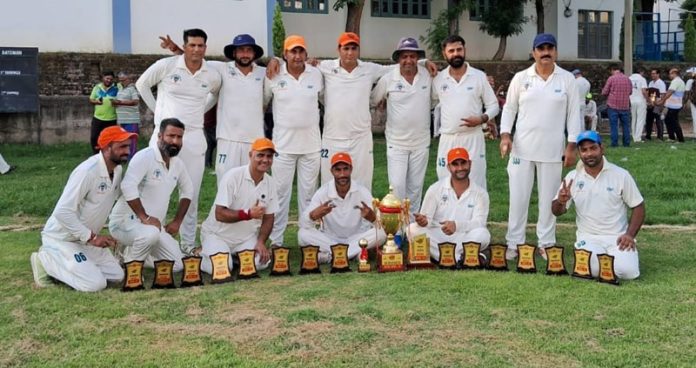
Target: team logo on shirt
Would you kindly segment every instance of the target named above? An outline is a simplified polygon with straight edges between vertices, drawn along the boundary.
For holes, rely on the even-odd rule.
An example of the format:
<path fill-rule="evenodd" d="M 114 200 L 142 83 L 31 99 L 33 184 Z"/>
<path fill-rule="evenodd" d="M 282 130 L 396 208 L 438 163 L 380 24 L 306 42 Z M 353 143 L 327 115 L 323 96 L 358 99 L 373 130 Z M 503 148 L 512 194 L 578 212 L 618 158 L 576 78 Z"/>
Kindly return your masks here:
<path fill-rule="evenodd" d="M 208 87 L 208 85 L 206 84 L 201 84 L 201 88 L 207 89 Z"/>
<path fill-rule="evenodd" d="M 280 88 L 285 88 L 287 86 L 287 82 L 285 80 L 281 80 L 279 83 Z"/>
<path fill-rule="evenodd" d="M 427 89 L 427 86 L 423 85 L 421 88 L 424 90 Z"/>
<path fill-rule="evenodd" d="M 238 76 L 237 75 L 236 71 L 232 70 L 231 71 L 230 69 L 229 74 L 234 77 L 234 76 Z"/>
<path fill-rule="evenodd" d="M 516 157 L 513 157 L 512 160 L 512 164 L 515 165 L 519 165 L 521 161 L 520 162 L 520 158 Z"/>
<path fill-rule="evenodd" d="M 446 92 L 448 88 L 448 84 L 447 86 L 446 84 L 441 87 L 442 92 Z"/>
<path fill-rule="evenodd" d="M 469 91 L 473 90 L 473 87 L 472 86 L 468 86 L 466 89 Z"/>
<path fill-rule="evenodd" d="M 400 81 L 396 86 L 396 87 L 400 92 L 404 87 L 404 86 Z"/>
<path fill-rule="evenodd" d="M 102 182 L 98 185 L 98 189 L 99 193 L 105 193 L 108 188 L 108 186 L 106 182 Z"/>
<path fill-rule="evenodd" d="M 179 83 L 177 82 L 181 81 L 181 76 L 177 74 L 174 74 L 170 76 L 171 80 L 175 83 Z"/>
<path fill-rule="evenodd" d="M 579 181 L 577 185 L 578 189 L 582 190 L 585 184 L 584 181 Z"/>
<path fill-rule="evenodd" d="M 160 169 L 156 169 L 153 174 L 156 179 L 160 179 L 162 175 L 162 173 Z"/>
<path fill-rule="evenodd" d="M 561 89 L 555 89 L 554 92 L 557 93 L 561 93 Z"/>
<path fill-rule="evenodd" d="M 338 74 L 339 71 L 338 68 L 334 68 L 333 70 L 332 68 L 332 72 L 335 74 Z"/>
<path fill-rule="evenodd" d="M 255 81 L 259 81 L 263 80 L 259 77 L 255 78 Z"/>
<path fill-rule="evenodd" d="M 466 207 L 470 208 L 474 208 L 474 205 L 470 203 L 466 205 L 468 206 Z"/>
<path fill-rule="evenodd" d="M 605 189 L 609 192 L 613 192 L 614 190 L 614 188 L 612 187 L 608 187 Z"/>
<path fill-rule="evenodd" d="M 529 83 L 531 82 L 525 82 L 524 87 L 525 90 L 528 90 L 531 84 Z"/>
<path fill-rule="evenodd" d="M 445 203 L 448 201 L 448 195 L 446 194 L 442 194 L 441 200 L 444 204 Z"/>
<path fill-rule="evenodd" d="M 313 85 L 309 85 L 308 84 L 307 89 L 312 89 L 315 87 Z"/>

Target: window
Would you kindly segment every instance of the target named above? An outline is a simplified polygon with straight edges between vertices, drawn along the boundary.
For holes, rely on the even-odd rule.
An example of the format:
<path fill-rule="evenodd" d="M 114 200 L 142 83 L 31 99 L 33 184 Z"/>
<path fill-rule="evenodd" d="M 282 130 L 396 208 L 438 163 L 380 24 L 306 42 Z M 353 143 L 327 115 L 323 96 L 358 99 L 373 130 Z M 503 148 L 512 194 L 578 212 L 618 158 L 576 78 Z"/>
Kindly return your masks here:
<path fill-rule="evenodd" d="M 604 11 L 578 10 L 578 57 L 590 59 L 612 59 L 612 42 L 613 12 Z"/>
<path fill-rule="evenodd" d="M 374 17 L 386 17 L 409 18 L 430 18 L 430 0 L 371 0 L 371 15 Z"/>
<path fill-rule="evenodd" d="M 491 9 L 494 5 L 494 0 L 473 0 L 473 5 L 469 11 L 469 19 L 472 21 L 481 21 L 483 14 Z"/>
<path fill-rule="evenodd" d="M 282 11 L 287 12 L 310 13 L 321 13 L 328 14 L 328 4 L 329 0 L 282 0 L 279 2 Z"/>

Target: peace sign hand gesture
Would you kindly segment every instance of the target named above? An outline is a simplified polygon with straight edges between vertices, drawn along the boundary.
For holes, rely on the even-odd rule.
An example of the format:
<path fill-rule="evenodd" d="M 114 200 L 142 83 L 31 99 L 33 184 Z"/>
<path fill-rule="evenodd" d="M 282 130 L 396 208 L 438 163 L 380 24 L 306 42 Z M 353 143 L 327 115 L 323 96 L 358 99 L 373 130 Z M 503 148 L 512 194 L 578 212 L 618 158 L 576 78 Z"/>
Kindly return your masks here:
<path fill-rule="evenodd" d="M 559 203 L 565 206 L 567 203 L 571 198 L 571 190 L 573 182 L 573 178 L 567 183 L 565 179 L 564 180 L 563 178 L 561 187 L 558 193 L 558 199 Z"/>

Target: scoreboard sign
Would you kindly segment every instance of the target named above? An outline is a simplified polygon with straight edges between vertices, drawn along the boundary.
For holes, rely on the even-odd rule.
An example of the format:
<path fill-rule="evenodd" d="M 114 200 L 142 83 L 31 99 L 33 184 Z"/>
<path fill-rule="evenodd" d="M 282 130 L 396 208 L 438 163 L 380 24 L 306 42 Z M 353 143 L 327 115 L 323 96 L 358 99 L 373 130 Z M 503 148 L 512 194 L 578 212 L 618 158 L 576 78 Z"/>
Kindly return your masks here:
<path fill-rule="evenodd" d="M 39 107 L 38 88 L 38 48 L 8 47 L 0 47 L 0 113 L 33 112 L 38 112 Z"/>

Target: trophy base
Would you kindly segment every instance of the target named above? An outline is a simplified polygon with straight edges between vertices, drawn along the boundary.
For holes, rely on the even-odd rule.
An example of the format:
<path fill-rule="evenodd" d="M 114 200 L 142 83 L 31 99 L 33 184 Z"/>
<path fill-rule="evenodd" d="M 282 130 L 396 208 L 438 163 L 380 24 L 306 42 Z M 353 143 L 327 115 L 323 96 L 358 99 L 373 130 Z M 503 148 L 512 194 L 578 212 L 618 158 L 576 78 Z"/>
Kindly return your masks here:
<path fill-rule="evenodd" d="M 403 251 L 399 251 L 390 253 L 382 253 L 381 251 L 377 251 L 377 265 L 378 272 L 382 273 L 387 272 L 400 272 L 405 270 Z"/>
<path fill-rule="evenodd" d="M 362 273 L 366 273 L 371 271 L 371 267 L 369 263 L 364 263 L 366 264 L 359 263 L 358 268 L 358 272 Z"/>
<path fill-rule="evenodd" d="M 409 270 L 428 269 L 435 269 L 437 266 L 431 262 L 413 262 L 412 264 L 410 261 L 407 265 L 407 269 Z"/>

